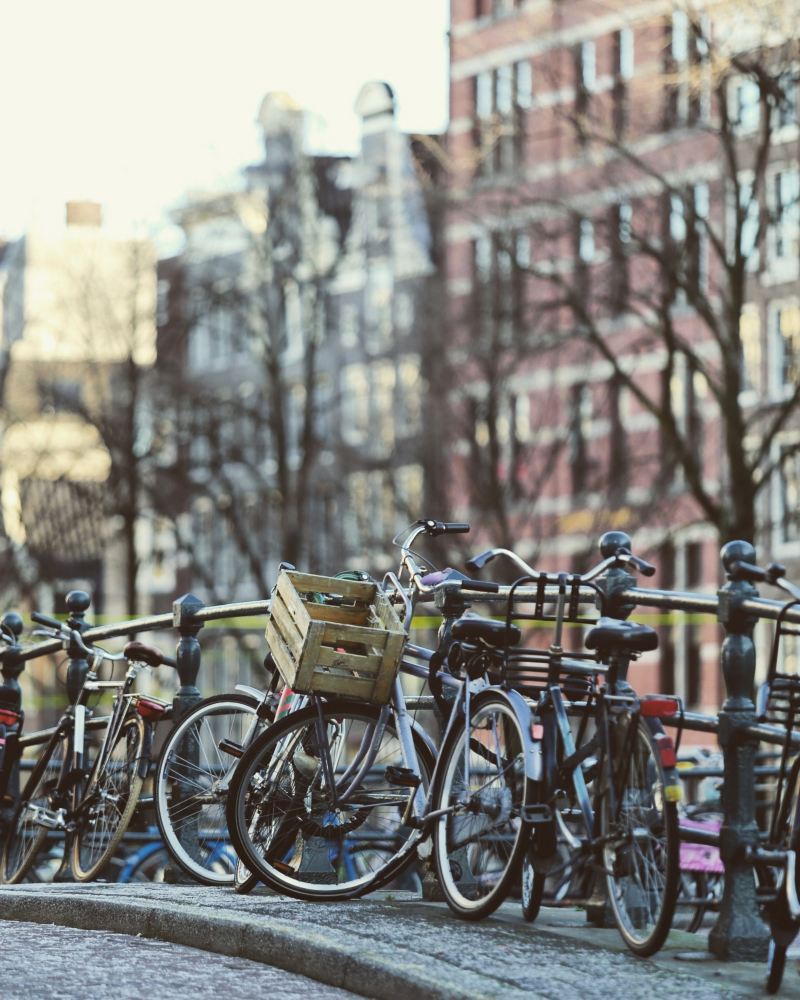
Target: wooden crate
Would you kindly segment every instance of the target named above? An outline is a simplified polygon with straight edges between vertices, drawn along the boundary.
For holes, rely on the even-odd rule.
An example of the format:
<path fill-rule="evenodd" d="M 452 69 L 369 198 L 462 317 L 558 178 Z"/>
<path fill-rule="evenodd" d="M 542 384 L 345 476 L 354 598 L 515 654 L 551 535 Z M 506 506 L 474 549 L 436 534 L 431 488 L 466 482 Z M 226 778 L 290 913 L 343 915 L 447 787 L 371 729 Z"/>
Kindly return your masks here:
<path fill-rule="evenodd" d="M 406 637 L 402 624 L 387 598 L 378 585 L 290 571 L 281 571 L 272 597 L 265 637 L 284 682 L 297 692 L 345 696 L 383 705 L 390 699 L 393 680 L 397 673 Z M 335 599 L 336 603 L 320 603 L 318 598 Z"/>

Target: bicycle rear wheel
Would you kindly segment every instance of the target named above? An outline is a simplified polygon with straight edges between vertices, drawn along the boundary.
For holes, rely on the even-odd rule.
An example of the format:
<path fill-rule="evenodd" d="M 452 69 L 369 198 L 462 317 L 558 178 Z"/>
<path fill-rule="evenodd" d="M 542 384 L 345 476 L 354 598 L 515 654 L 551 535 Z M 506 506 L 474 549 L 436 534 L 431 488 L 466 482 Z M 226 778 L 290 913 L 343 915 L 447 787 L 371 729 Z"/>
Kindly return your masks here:
<path fill-rule="evenodd" d="M 255 713 L 259 702 L 245 695 L 233 694 L 210 697 L 197 704 L 169 734 L 160 754 L 155 773 L 154 799 L 157 823 L 172 858 L 193 879 L 206 885 L 234 885 L 234 863 L 226 818 L 226 804 L 230 779 L 237 759 L 219 748 L 223 740 L 239 746 L 252 740 L 263 727 Z"/>
<path fill-rule="evenodd" d="M 145 728 L 143 719 L 137 714 L 125 719 L 105 759 L 97 758 L 80 801 L 75 809 L 76 827 L 73 838 L 71 859 L 73 872 L 79 882 L 89 881 L 97 877 L 112 857 L 130 822 L 139 799 L 143 781 L 141 770 Z"/>
<path fill-rule="evenodd" d="M 643 957 L 654 954 L 663 944 L 671 926 L 679 885 L 679 844 L 677 806 L 664 798 L 666 782 L 657 747 L 644 720 L 634 716 L 615 724 L 618 759 L 615 771 L 609 770 L 608 779 L 614 783 L 615 801 L 613 806 L 607 789 L 603 795 L 600 810 L 602 853 L 611 908 L 620 933 L 631 951 Z"/>
<path fill-rule="evenodd" d="M 267 729 L 242 757 L 232 780 L 228 804 L 228 823 L 235 849 L 251 873 L 272 889 L 305 900 L 335 900 L 359 896 L 387 882 L 407 864 L 422 834 L 402 821 L 416 790 L 395 782 L 397 774 L 405 774 L 406 758 L 392 720 L 372 706 L 332 700 L 320 705 L 320 718 L 314 705 L 294 713 Z M 424 740 L 414 731 L 414 746 L 424 785 L 428 781 L 432 763 Z"/>
<path fill-rule="evenodd" d="M 435 823 L 433 830 L 433 852 L 438 875 L 447 901 L 452 910 L 461 917 L 477 920 L 493 912 L 505 898 L 517 874 L 528 840 L 530 827 L 524 818 L 526 807 L 534 802 L 534 785 L 525 775 L 525 738 L 520 720 L 507 698 L 494 692 L 476 698 L 468 724 L 462 721 L 454 726 L 443 748 L 433 810 L 447 810 Z"/>
<path fill-rule="evenodd" d="M 67 734 L 62 734 L 59 738 L 47 744 L 21 794 L 20 801 L 9 828 L 4 844 L 0 861 L 0 879 L 3 883 L 10 884 L 21 882 L 34 866 L 47 837 L 49 829 L 64 828 L 63 820 L 59 820 L 59 809 L 66 808 L 67 802 L 56 802 L 55 796 L 64 771 L 68 766 L 69 740 Z"/>

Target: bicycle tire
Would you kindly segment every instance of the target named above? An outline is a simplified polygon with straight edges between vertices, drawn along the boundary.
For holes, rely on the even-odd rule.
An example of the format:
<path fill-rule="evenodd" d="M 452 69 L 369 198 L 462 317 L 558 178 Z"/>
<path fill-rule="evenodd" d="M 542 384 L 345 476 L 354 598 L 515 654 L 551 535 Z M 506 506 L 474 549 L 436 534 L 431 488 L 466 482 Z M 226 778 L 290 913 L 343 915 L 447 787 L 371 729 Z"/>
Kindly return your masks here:
<path fill-rule="evenodd" d="M 271 725 L 243 755 L 232 779 L 228 804 L 228 823 L 234 848 L 253 876 L 275 891 L 308 901 L 331 901 L 358 897 L 390 881 L 408 864 L 422 835 L 419 830 L 402 825 L 402 817 L 416 790 L 395 786 L 386 780 L 387 766 L 405 766 L 405 759 L 391 717 L 387 722 L 371 767 L 354 793 L 355 801 L 335 809 L 330 802 L 316 734 L 317 708 L 313 704 Z M 332 698 L 319 706 L 329 748 L 335 749 L 337 767 L 346 771 L 373 733 L 381 712 L 376 706 Z M 372 837 L 379 845 L 370 864 L 352 865 L 348 835 L 358 829 L 360 836 Z M 424 738 L 412 729 L 414 747 L 425 784 L 433 767 Z"/>
<path fill-rule="evenodd" d="M 539 914 L 543 900 L 546 876 L 536 872 L 529 850 L 522 861 L 521 888 L 521 895 L 520 900 L 523 919 L 527 922 L 534 922 Z"/>
<path fill-rule="evenodd" d="M 237 894 L 246 895 L 253 891 L 259 882 L 258 877 L 249 870 L 241 859 L 238 858 L 234 874 L 234 890 Z"/>
<path fill-rule="evenodd" d="M 535 787 L 525 773 L 525 739 L 523 725 L 512 703 L 501 693 L 490 691 L 475 698 L 468 723 L 461 719 L 452 728 L 442 748 L 433 801 L 433 811 L 449 810 L 433 822 L 433 854 L 437 872 L 445 898 L 452 911 L 465 919 L 478 920 L 492 913 L 505 899 L 518 872 L 529 839 L 530 825 L 524 818 L 524 809 L 534 803 Z M 469 749 L 469 786 L 464 788 L 468 740 Z"/>
<path fill-rule="evenodd" d="M 69 765 L 69 741 L 67 733 L 62 733 L 60 737 L 48 742 L 23 789 L 3 846 L 0 862 L 0 880 L 5 884 L 15 884 L 21 882 L 35 865 L 37 857 L 47 837 L 48 829 L 35 823 L 30 808 L 50 807 L 51 795 L 61 782 L 64 771 Z M 62 750 L 60 756 L 55 756 L 58 749 Z"/>
<path fill-rule="evenodd" d="M 89 882 L 99 875 L 111 859 L 127 829 L 138 803 L 143 783 L 141 764 L 145 734 L 145 721 L 136 713 L 125 719 L 104 762 L 98 757 L 95 761 L 75 809 L 76 827 L 72 839 L 71 862 L 74 876 L 80 882 Z"/>
<path fill-rule="evenodd" d="M 622 774 L 610 772 L 606 761 L 606 781 L 614 779 L 617 798 L 616 815 L 612 816 L 607 788 L 602 794 L 600 813 L 601 850 L 610 905 L 615 922 L 628 948 L 639 957 L 651 956 L 662 946 L 670 930 L 678 893 L 680 872 L 677 803 L 667 801 L 664 792 L 666 783 L 658 749 L 651 735 L 650 726 L 638 716 L 628 716 L 626 722 L 615 724 L 615 736 L 629 749 L 622 760 Z M 631 740 L 627 740 L 630 725 L 637 726 Z"/>
<path fill-rule="evenodd" d="M 222 754 L 218 746 L 221 737 L 241 743 L 245 730 L 243 719 L 254 720 L 259 700 L 243 694 L 226 694 L 204 699 L 182 718 L 169 734 L 159 755 L 154 778 L 154 799 L 156 819 L 160 832 L 174 862 L 188 875 L 203 885 L 234 885 L 234 870 L 214 862 L 217 852 L 209 847 L 230 841 L 226 817 L 227 771 L 234 766 L 234 758 Z M 181 750 L 186 738 L 192 738 L 198 750 L 197 762 L 188 759 Z M 196 787 L 199 791 L 186 795 L 175 795 L 180 786 Z"/>
<path fill-rule="evenodd" d="M 771 942 L 768 964 L 768 974 L 764 990 L 769 994 L 777 993 L 781 985 L 784 973 L 787 951 L 800 929 L 800 922 L 791 913 L 785 888 L 781 880 L 777 899 L 766 906 L 766 914 L 770 926 Z M 777 829 L 780 845 L 795 853 L 795 892 L 800 891 L 800 769 L 794 766 L 791 777 L 791 784 L 786 788 Z M 788 878 L 789 870 L 783 874 L 783 879 Z"/>

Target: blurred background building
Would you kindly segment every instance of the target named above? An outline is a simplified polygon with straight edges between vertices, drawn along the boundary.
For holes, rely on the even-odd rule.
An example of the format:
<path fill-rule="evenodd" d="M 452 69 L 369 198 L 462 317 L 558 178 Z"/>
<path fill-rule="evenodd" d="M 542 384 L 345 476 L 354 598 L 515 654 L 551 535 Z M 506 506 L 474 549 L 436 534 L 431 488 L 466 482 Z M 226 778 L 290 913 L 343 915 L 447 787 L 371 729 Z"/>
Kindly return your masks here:
<path fill-rule="evenodd" d="M 257 115 L 265 153 L 226 189 L 188 195 L 172 214 L 185 237 L 181 251 L 157 262 L 149 242 L 105 237 L 96 205 L 75 204 L 57 241 L 36 236 L 0 246 L 3 549 L 6 598 L 59 607 L 65 589 L 81 582 L 95 592 L 95 609 L 117 614 L 166 609 L 175 596 L 191 589 L 212 603 L 265 597 L 282 558 L 324 573 L 357 567 L 379 573 L 393 565 L 391 536 L 422 515 L 472 521 L 469 549 L 504 544 L 544 568 L 587 568 L 601 531 L 617 527 L 634 534 L 636 550 L 658 564 L 657 586 L 712 592 L 720 584 L 719 545 L 734 536 L 755 539 L 760 554 L 800 569 L 800 378 L 800 250 L 797 2 L 610 3 L 590 0 L 451 0 L 450 115 L 446 135 L 409 135 L 397 126 L 395 94 L 386 82 L 366 82 L 354 102 L 362 135 L 356 155 L 324 155 L 307 150 L 307 112 L 282 93 L 267 94 Z M 643 663 L 636 683 L 682 693 L 692 708 L 720 705 L 717 625 L 678 617 L 664 620 L 660 652 Z M 246 648 L 232 635 L 220 687 L 258 656 L 258 636 Z"/>

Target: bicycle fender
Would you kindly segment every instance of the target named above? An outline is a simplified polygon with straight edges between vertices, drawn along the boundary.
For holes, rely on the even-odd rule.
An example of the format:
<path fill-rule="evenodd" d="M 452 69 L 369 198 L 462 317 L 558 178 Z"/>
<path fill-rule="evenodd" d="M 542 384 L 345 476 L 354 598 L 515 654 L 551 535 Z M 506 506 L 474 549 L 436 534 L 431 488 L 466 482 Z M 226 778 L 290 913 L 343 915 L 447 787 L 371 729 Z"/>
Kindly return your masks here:
<path fill-rule="evenodd" d="M 423 741 L 433 756 L 434 761 L 438 753 L 438 749 L 435 743 L 428 733 L 416 719 L 409 719 L 411 727 L 414 731 Z"/>
<path fill-rule="evenodd" d="M 526 778 L 531 781 L 540 782 L 542 777 L 542 748 L 541 741 L 533 738 L 533 717 L 529 705 L 519 692 L 512 690 L 502 692 L 504 696 L 510 703 L 513 710 L 519 719 L 524 741 L 524 757 Z"/>
<path fill-rule="evenodd" d="M 154 729 L 153 725 L 149 722 L 145 722 L 143 742 L 141 755 L 137 767 L 137 775 L 143 779 L 146 779 L 148 773 L 151 760 Z"/>
<path fill-rule="evenodd" d="M 244 684 L 235 684 L 235 690 L 240 692 L 260 703 L 264 699 L 265 693 L 264 691 L 252 686 Z"/>

